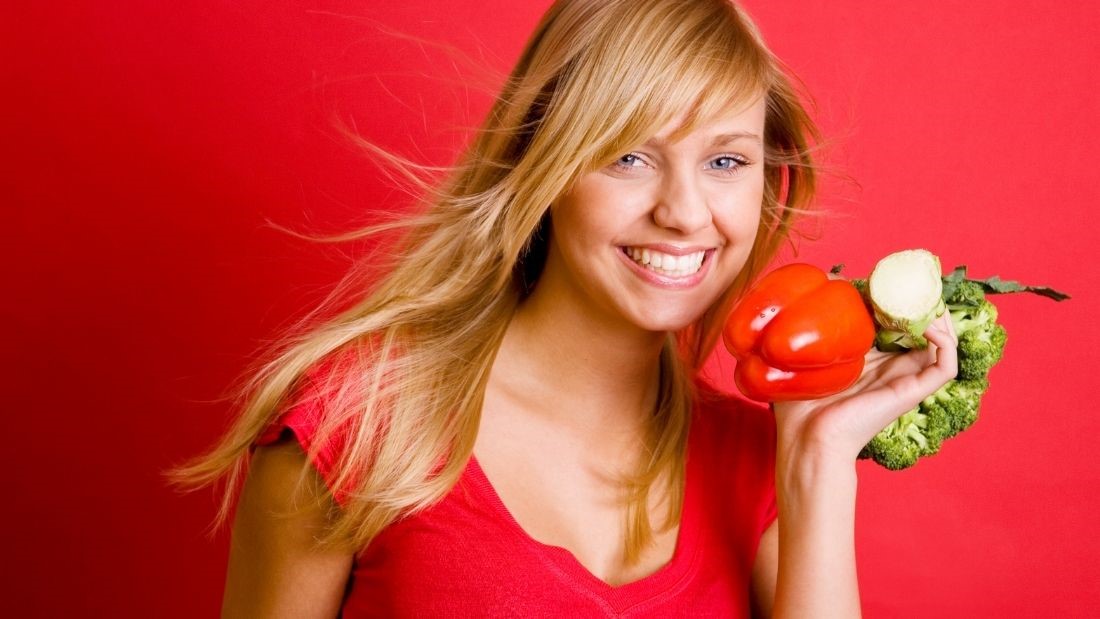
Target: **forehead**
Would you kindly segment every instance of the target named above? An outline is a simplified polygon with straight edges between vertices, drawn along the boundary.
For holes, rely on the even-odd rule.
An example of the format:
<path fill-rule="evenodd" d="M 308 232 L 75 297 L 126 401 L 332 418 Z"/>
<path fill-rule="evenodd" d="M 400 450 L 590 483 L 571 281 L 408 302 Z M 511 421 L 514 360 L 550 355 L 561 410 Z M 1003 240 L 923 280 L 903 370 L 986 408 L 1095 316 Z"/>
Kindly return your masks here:
<path fill-rule="evenodd" d="M 661 146 L 682 142 L 702 142 L 719 145 L 742 141 L 751 142 L 761 146 L 766 115 L 766 105 L 763 97 L 758 97 L 749 101 L 717 111 L 710 117 L 702 120 L 694 119 L 692 113 L 686 112 L 676 115 L 644 143 L 648 145 Z"/>

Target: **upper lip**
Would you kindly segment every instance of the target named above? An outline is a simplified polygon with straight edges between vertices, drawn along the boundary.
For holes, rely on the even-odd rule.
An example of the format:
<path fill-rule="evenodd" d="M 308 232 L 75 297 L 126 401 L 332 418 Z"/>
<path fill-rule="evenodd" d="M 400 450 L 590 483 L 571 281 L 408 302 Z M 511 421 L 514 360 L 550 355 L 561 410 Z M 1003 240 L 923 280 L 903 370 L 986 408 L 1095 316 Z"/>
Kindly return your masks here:
<path fill-rule="evenodd" d="M 662 243 L 653 243 L 649 244 L 626 245 L 622 247 L 633 248 L 646 249 L 670 255 L 679 256 L 688 255 L 703 251 L 707 251 L 714 248 L 706 246 L 680 246 Z"/>

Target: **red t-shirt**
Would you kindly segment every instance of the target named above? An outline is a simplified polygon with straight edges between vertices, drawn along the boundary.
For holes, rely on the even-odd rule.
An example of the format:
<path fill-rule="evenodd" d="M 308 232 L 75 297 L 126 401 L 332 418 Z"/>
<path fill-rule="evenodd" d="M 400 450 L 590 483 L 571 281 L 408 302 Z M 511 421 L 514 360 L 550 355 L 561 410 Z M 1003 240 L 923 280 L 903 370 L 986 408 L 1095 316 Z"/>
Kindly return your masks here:
<path fill-rule="evenodd" d="M 749 617 L 750 573 L 761 534 L 777 516 L 774 482 L 775 426 L 771 411 L 728 397 L 698 399 L 689 433 L 685 503 L 674 555 L 670 562 L 648 577 L 613 587 L 594 576 L 564 548 L 543 544 L 527 534 L 508 511 L 473 456 L 457 484 L 440 502 L 421 513 L 396 521 L 382 531 L 356 559 L 342 609 L 342 617 Z M 287 428 L 307 450 L 325 406 L 320 398 L 305 398 L 268 427 L 255 445 L 275 442 Z M 331 488 L 331 469 L 339 440 L 323 447 L 312 463 Z M 337 491 L 333 496 L 342 504 L 347 494 Z"/>

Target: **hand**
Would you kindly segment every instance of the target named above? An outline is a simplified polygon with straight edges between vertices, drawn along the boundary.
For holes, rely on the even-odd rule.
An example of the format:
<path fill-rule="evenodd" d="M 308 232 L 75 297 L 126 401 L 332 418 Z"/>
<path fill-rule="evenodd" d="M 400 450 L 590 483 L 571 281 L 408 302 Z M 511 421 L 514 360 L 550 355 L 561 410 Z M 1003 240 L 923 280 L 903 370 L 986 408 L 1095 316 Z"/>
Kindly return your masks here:
<path fill-rule="evenodd" d="M 860 450 L 879 432 L 897 418 L 914 408 L 924 399 L 957 375 L 957 340 L 949 314 L 945 313 L 931 324 L 924 334 L 931 343 L 927 349 L 896 353 L 883 353 L 873 349 L 867 353 L 864 371 L 855 384 L 844 392 L 816 400 L 773 403 L 779 435 L 780 449 L 789 455 L 811 453 L 839 461 L 854 461 Z"/>

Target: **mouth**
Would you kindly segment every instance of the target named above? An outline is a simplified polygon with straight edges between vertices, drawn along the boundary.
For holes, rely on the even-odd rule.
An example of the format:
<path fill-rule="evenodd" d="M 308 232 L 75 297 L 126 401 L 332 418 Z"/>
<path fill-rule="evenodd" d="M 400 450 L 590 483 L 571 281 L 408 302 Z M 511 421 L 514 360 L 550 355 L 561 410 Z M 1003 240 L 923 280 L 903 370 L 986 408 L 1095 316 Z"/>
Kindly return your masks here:
<path fill-rule="evenodd" d="M 667 278 L 685 278 L 696 274 L 702 267 L 707 257 L 714 250 L 701 250 L 687 254 L 675 255 L 648 248 L 634 247 L 619 247 L 623 254 L 642 268 Z"/>

